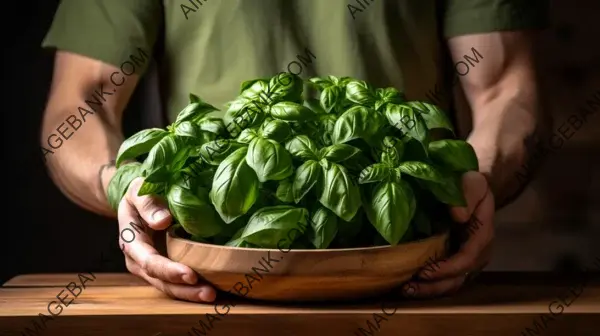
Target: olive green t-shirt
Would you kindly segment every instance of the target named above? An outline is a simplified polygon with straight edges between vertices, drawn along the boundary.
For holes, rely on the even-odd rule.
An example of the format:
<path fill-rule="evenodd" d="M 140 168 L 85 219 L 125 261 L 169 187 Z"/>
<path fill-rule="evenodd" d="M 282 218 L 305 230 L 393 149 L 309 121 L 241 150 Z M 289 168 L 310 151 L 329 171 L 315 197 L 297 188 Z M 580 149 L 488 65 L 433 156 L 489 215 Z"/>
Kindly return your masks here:
<path fill-rule="evenodd" d="M 150 57 L 156 57 L 161 71 L 161 85 L 168 114 L 171 119 L 187 104 L 189 92 L 199 95 L 204 100 L 220 108 L 239 93 L 240 84 L 246 80 L 273 76 L 281 72 L 291 72 L 305 79 L 315 76 L 348 76 L 363 79 L 378 87 L 394 87 L 405 92 L 407 99 L 431 101 L 440 96 L 438 86 L 444 82 L 441 68 L 445 39 L 454 36 L 495 31 L 537 28 L 543 24 L 541 1 L 521 0 L 304 0 L 62 0 L 43 45 L 76 53 L 117 66 L 122 70 L 109 78 L 115 87 L 105 89 L 109 92 L 134 72 L 141 74 L 149 63 Z M 456 70 L 463 73 L 486 59 L 485 55 L 473 48 L 463 51 L 468 58 Z M 446 101 L 432 101 L 444 107 Z"/>

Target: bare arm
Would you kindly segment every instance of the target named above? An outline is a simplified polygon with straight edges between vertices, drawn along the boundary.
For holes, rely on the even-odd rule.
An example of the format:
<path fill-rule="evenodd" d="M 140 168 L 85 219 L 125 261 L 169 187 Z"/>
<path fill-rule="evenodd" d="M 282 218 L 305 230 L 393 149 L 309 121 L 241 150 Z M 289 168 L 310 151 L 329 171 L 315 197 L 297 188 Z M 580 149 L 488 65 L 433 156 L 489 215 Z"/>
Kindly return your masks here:
<path fill-rule="evenodd" d="M 463 60 L 463 56 L 474 47 L 485 57 L 469 74 L 459 78 L 472 112 L 473 128 L 467 140 L 474 148 L 480 163 L 480 172 L 486 176 L 492 188 L 498 207 L 502 206 L 518 195 L 524 186 L 515 178 L 515 174 L 528 159 L 531 148 L 526 145 L 542 125 L 538 101 L 538 94 L 533 64 L 531 32 L 496 32 L 491 33 L 454 37 L 448 41 L 454 63 Z"/>
<path fill-rule="evenodd" d="M 50 176 L 63 193 L 71 200 L 82 207 L 99 214 L 117 217 L 108 204 L 105 190 L 115 171 L 111 161 L 115 159 L 119 147 L 123 140 L 121 126 L 123 111 L 139 79 L 135 73 L 129 76 L 124 75 L 119 68 L 79 55 L 57 50 L 51 89 L 42 124 L 41 145 Z"/>

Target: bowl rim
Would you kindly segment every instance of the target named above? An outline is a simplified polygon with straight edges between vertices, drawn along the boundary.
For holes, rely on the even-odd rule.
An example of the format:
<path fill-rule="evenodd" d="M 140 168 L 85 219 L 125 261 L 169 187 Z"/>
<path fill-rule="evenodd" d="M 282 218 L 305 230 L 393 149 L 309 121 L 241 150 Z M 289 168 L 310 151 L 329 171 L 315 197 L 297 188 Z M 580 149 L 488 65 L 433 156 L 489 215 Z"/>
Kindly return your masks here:
<path fill-rule="evenodd" d="M 198 242 L 179 236 L 175 231 L 180 228 L 183 229 L 180 225 L 171 225 L 167 230 L 167 234 L 168 238 L 182 241 L 188 244 L 198 245 L 203 247 L 220 248 L 225 250 L 236 251 L 273 252 L 290 253 L 290 252 L 301 253 L 314 253 L 337 252 L 352 252 L 380 250 L 391 248 L 405 247 L 412 245 L 420 245 L 430 241 L 442 238 L 444 236 L 448 237 L 449 233 L 449 229 L 440 232 L 429 237 L 393 246 L 389 245 L 366 247 L 346 248 L 324 249 L 290 249 L 286 252 L 281 249 L 239 247 L 237 247 L 204 243 Z"/>

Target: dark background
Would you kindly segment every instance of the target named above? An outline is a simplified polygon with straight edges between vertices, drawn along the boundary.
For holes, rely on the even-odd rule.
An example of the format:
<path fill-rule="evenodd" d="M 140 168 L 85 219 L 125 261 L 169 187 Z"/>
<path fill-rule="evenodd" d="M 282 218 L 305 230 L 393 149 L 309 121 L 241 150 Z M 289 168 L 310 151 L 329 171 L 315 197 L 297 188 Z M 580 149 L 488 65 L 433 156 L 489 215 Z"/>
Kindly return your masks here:
<path fill-rule="evenodd" d="M 2 9 L 3 34 L 2 73 L 4 199 L 0 283 L 18 274 L 96 271 L 125 271 L 123 257 L 113 243 L 117 236 L 116 222 L 93 214 L 79 208 L 64 197 L 47 176 L 40 151 L 39 138 L 41 119 L 50 83 L 53 58 L 52 52 L 40 49 L 41 41 L 51 22 L 58 0 L 39 0 L 19 3 L 7 2 Z M 535 180 L 515 202 L 498 213 L 496 222 L 497 228 L 496 252 L 489 270 L 566 270 L 590 264 L 594 258 L 600 257 L 600 111 L 598 107 L 596 113 L 558 152 L 547 157 Z M 554 117 L 554 131 L 595 93 L 600 93 L 600 0 L 558 0 L 552 2 L 550 13 L 551 27 L 542 33 L 537 44 L 537 66 L 540 72 L 545 112 Z M 125 126 L 126 134 L 148 125 L 142 122 L 140 110 L 144 110 L 141 92 L 137 92 L 128 109 Z M 100 253 L 113 262 L 99 265 Z M 146 90 L 142 85 L 138 91 Z"/>

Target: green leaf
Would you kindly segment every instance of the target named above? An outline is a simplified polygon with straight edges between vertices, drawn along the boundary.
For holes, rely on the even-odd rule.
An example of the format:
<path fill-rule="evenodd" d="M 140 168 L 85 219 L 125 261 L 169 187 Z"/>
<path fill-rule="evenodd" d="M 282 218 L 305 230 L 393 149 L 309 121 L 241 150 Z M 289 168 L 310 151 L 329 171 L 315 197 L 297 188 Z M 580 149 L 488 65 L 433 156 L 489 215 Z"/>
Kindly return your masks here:
<path fill-rule="evenodd" d="M 157 195 L 166 190 L 167 184 L 166 182 L 160 183 L 152 183 L 144 180 L 139 190 L 137 195 L 139 196 L 150 195 Z"/>
<path fill-rule="evenodd" d="M 293 192 L 293 188 L 292 186 L 293 184 L 291 179 L 284 179 L 279 182 L 275 195 L 278 200 L 285 203 L 293 203 L 294 201 Z"/>
<path fill-rule="evenodd" d="M 331 86 L 324 88 L 320 96 L 320 104 L 326 113 L 330 113 L 343 97 L 343 93 L 344 93 L 343 89 L 339 87 L 334 85 L 335 86 Z"/>
<path fill-rule="evenodd" d="M 320 166 L 317 161 L 312 160 L 308 160 L 301 165 L 296 170 L 295 176 L 293 182 L 292 190 L 295 203 L 299 203 L 304 196 L 318 183 L 322 175 L 322 170 Z"/>
<path fill-rule="evenodd" d="M 186 121 L 190 121 L 197 120 L 202 117 L 211 112 L 219 111 L 217 108 L 211 105 L 201 101 L 199 102 L 193 102 L 187 105 L 178 115 L 174 124 L 176 125 L 182 122 Z"/>
<path fill-rule="evenodd" d="M 269 86 L 269 93 L 272 99 L 273 103 L 284 101 L 299 101 L 301 98 L 303 90 L 303 80 L 297 75 L 285 72 L 282 72 L 275 76 L 270 79 Z"/>
<path fill-rule="evenodd" d="M 429 141 L 429 133 L 425 123 L 420 114 L 416 113 L 410 106 L 403 104 L 388 104 L 386 108 L 385 113 L 389 123 L 403 133 L 419 141 L 426 148 Z"/>
<path fill-rule="evenodd" d="M 189 137 L 195 140 L 201 139 L 203 131 L 197 124 L 190 121 L 185 121 L 175 125 L 175 135 L 180 136 Z"/>
<path fill-rule="evenodd" d="M 350 221 L 356 214 L 361 205 L 360 194 L 358 186 L 351 178 L 344 167 L 336 163 L 330 163 L 328 168 L 324 168 L 323 174 L 324 176 L 321 188 L 320 203 L 332 211 L 338 216 L 346 221 Z"/>
<path fill-rule="evenodd" d="M 310 223 L 312 228 L 310 240 L 315 248 L 320 249 L 327 249 L 337 234 L 338 228 L 337 222 L 338 222 L 337 216 L 325 207 L 321 206 L 314 213 L 311 218 Z"/>
<path fill-rule="evenodd" d="M 246 145 L 229 139 L 219 139 L 203 144 L 198 151 L 201 158 L 207 163 L 211 165 L 219 165 L 231 154 L 242 147 L 246 147 Z"/>
<path fill-rule="evenodd" d="M 446 172 L 439 170 L 443 177 L 443 182 L 441 183 L 433 182 L 425 180 L 419 181 L 423 185 L 441 202 L 449 205 L 463 207 L 467 205 L 462 188 L 462 177 L 460 173 Z"/>
<path fill-rule="evenodd" d="M 310 84 L 316 88 L 321 91 L 328 87 L 335 85 L 331 80 L 330 78 L 314 77 L 315 78 L 311 78 L 308 80 Z"/>
<path fill-rule="evenodd" d="M 254 101 L 242 99 L 238 99 L 231 102 L 229 108 L 223 118 L 226 130 L 234 137 L 237 137 L 242 130 L 251 127 L 258 125 L 264 120 L 267 106 L 259 104 Z"/>
<path fill-rule="evenodd" d="M 365 81 L 355 80 L 346 84 L 346 99 L 356 104 L 362 105 L 364 106 L 373 107 L 376 99 L 375 93 L 373 88 L 368 84 Z"/>
<path fill-rule="evenodd" d="M 197 124 L 202 131 L 204 131 L 216 134 L 223 134 L 225 130 L 225 126 L 223 121 L 222 118 L 216 117 L 205 117 L 197 121 Z"/>
<path fill-rule="evenodd" d="M 381 163 L 376 163 L 367 167 L 359 173 L 359 183 L 362 184 L 377 182 L 383 181 L 387 179 L 391 176 L 393 169 L 389 166 L 385 164 Z"/>
<path fill-rule="evenodd" d="M 249 89 L 257 82 L 266 82 L 270 79 L 266 79 L 264 78 L 262 79 L 255 79 L 242 82 L 241 86 L 240 87 L 240 94 L 244 92 L 245 90 Z"/>
<path fill-rule="evenodd" d="M 322 149 L 321 149 L 320 153 L 322 154 L 319 156 L 333 162 L 342 162 L 354 156 L 360 152 L 360 149 L 350 145 L 344 144 L 335 144 Z"/>
<path fill-rule="evenodd" d="M 376 89 L 377 97 L 387 103 L 401 104 L 401 103 L 405 102 L 405 95 L 397 90 L 398 89 L 391 87 L 387 87 L 389 88 L 377 89 L 377 91 Z"/>
<path fill-rule="evenodd" d="M 121 200 L 125 194 L 132 180 L 138 177 L 142 176 L 141 171 L 141 163 L 136 162 L 123 165 L 119 167 L 111 179 L 108 186 L 107 191 L 107 195 L 108 201 L 112 209 L 116 211 Z"/>
<path fill-rule="evenodd" d="M 286 149 L 292 156 L 304 161 L 309 160 L 318 160 L 319 150 L 311 139 L 305 135 L 297 135 L 287 142 L 285 146 Z"/>
<path fill-rule="evenodd" d="M 291 136 L 292 130 L 288 123 L 277 119 L 272 119 L 274 120 L 269 120 L 262 124 L 261 129 L 260 127 L 259 133 L 264 137 L 278 142 L 282 142 Z"/>
<path fill-rule="evenodd" d="M 312 110 L 315 114 L 320 115 L 326 115 L 326 111 L 321 107 L 320 102 L 319 100 L 312 98 L 307 98 L 309 99 L 305 99 L 303 105 L 308 108 Z"/>
<path fill-rule="evenodd" d="M 205 238 L 214 236 L 221 232 L 223 225 L 220 219 L 209 201 L 208 192 L 207 188 L 199 187 L 193 191 L 178 185 L 172 185 L 169 189 L 167 196 L 168 205 L 171 212 L 177 221 L 189 234 Z"/>
<path fill-rule="evenodd" d="M 270 180 L 281 180 L 288 177 L 293 174 L 292 160 L 290 154 L 278 142 L 268 139 L 256 138 L 250 143 L 246 158 L 248 164 L 256 173 L 260 182 L 264 182 Z"/>
<path fill-rule="evenodd" d="M 259 136 L 258 132 L 256 129 L 250 128 L 246 128 L 248 129 L 244 129 L 239 135 L 238 134 L 237 141 L 241 143 L 248 144 L 255 138 Z"/>
<path fill-rule="evenodd" d="M 383 140 L 381 144 L 381 153 L 380 158 L 381 162 L 389 165 L 394 167 L 397 166 L 402 159 L 404 154 L 404 143 L 399 139 L 395 137 L 391 136 L 386 136 Z"/>
<path fill-rule="evenodd" d="M 419 113 L 420 113 L 428 129 L 442 128 L 448 130 L 454 134 L 454 129 L 451 122 L 447 116 L 440 108 L 435 105 L 429 103 L 418 101 L 412 101 L 405 103 Z"/>
<path fill-rule="evenodd" d="M 221 217 L 226 223 L 230 223 L 247 212 L 255 202 L 259 193 L 259 181 L 254 171 L 250 168 L 246 162 L 246 155 L 249 148 L 243 147 L 230 154 L 218 167 L 214 177 L 210 194 L 210 198 L 217 211 Z"/>
<path fill-rule="evenodd" d="M 240 94 L 240 98 L 242 98 L 267 104 L 269 104 L 270 100 L 268 93 L 269 93 L 269 84 L 268 79 L 256 79 L 250 85 L 246 84 L 247 88 L 243 90 Z"/>
<path fill-rule="evenodd" d="M 419 179 L 426 180 L 439 183 L 443 183 L 444 179 L 442 175 L 438 172 L 436 168 L 426 163 L 417 161 L 407 161 L 402 163 L 398 166 L 398 170 L 403 173 L 414 177 Z"/>
<path fill-rule="evenodd" d="M 429 155 L 434 162 L 446 168 L 456 172 L 479 171 L 477 156 L 472 146 L 468 142 L 461 140 L 438 140 L 430 143 L 428 147 Z"/>
<path fill-rule="evenodd" d="M 151 150 L 142 165 L 142 171 L 147 181 L 155 183 L 165 182 L 168 177 L 167 172 L 173 172 L 178 170 L 182 167 L 189 156 L 191 149 L 186 143 L 183 137 L 176 136 L 171 134 L 161 139 Z"/>
<path fill-rule="evenodd" d="M 405 234 L 414 215 L 416 207 L 416 202 L 413 191 L 409 184 L 404 181 L 397 182 L 381 182 L 375 187 L 371 196 L 365 206 L 366 213 L 370 221 L 385 240 L 392 245 L 396 245 Z"/>
<path fill-rule="evenodd" d="M 290 247 L 285 245 L 290 244 L 302 234 L 297 234 L 289 233 L 295 230 L 301 233 L 306 232 L 308 212 L 305 208 L 297 208 L 293 206 L 281 205 L 262 208 L 255 212 L 244 229 L 241 238 L 250 243 L 265 248 L 277 248 Z M 286 244 L 277 244 L 281 241 Z"/>
<path fill-rule="evenodd" d="M 386 123 L 384 117 L 372 109 L 362 106 L 355 106 L 340 115 L 335 124 L 332 138 L 334 143 L 344 143 L 358 138 L 367 139 L 376 134 Z"/>
<path fill-rule="evenodd" d="M 321 139 L 322 143 L 326 146 L 333 144 L 332 137 L 335 128 L 335 124 L 337 120 L 337 116 L 334 114 L 325 114 L 319 116 L 318 127 L 319 138 Z"/>
<path fill-rule="evenodd" d="M 199 103 L 203 102 L 201 98 L 199 96 L 192 93 L 190 93 L 189 96 L 189 102 L 192 103 Z"/>
<path fill-rule="evenodd" d="M 119 149 L 116 160 L 116 167 L 119 168 L 124 161 L 136 159 L 137 157 L 147 153 L 164 137 L 169 134 L 167 131 L 156 128 L 143 130 L 133 135 L 123 142 Z"/>
<path fill-rule="evenodd" d="M 285 101 L 276 104 L 271 107 L 270 112 L 271 116 L 277 119 L 288 121 L 305 121 L 313 118 L 317 115 L 312 110 L 302 105 L 293 102 L 289 102 Z"/>

